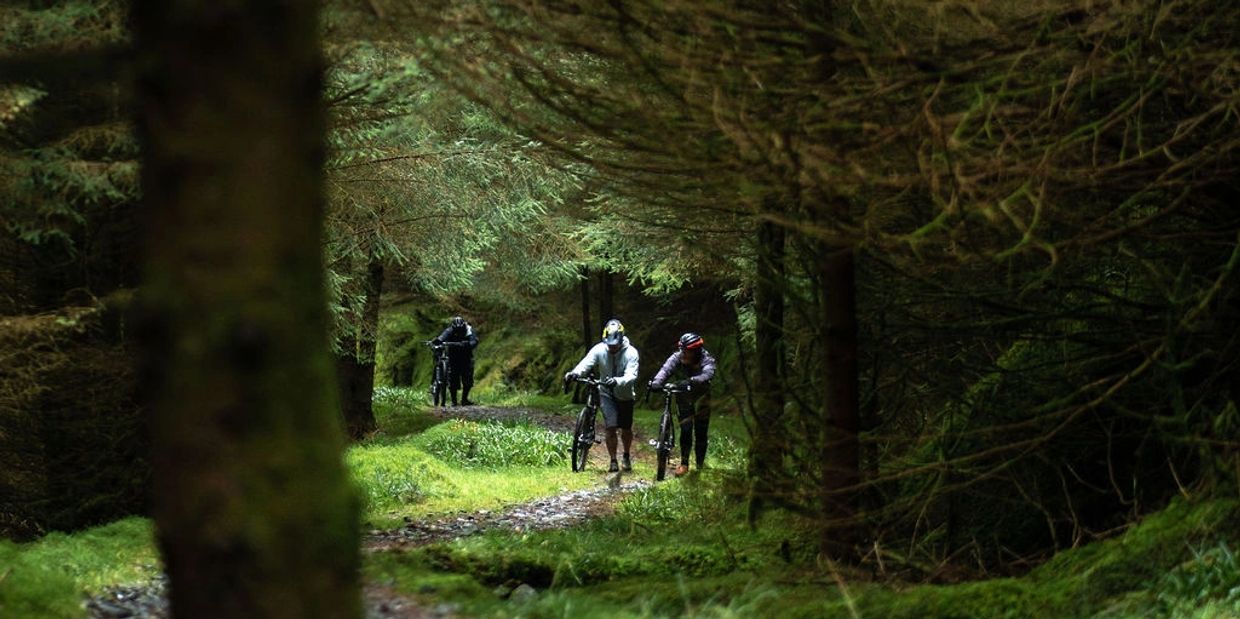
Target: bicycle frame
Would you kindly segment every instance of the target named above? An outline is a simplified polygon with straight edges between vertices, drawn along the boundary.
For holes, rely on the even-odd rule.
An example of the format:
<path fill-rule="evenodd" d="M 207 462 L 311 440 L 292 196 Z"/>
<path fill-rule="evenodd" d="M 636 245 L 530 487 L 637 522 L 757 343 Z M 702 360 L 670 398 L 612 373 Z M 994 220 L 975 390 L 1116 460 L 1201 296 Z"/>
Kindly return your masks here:
<path fill-rule="evenodd" d="M 684 393 L 689 393 L 690 389 L 682 388 L 670 383 L 666 383 L 658 390 L 664 393 L 664 405 L 659 424 L 658 437 L 650 441 L 651 446 L 655 448 L 657 460 L 656 471 L 656 481 L 662 481 L 666 474 L 667 463 L 675 446 L 675 431 L 676 423 L 672 417 L 672 408 L 674 395 Z M 650 390 L 648 388 L 645 400 L 649 400 Z"/>
<path fill-rule="evenodd" d="M 447 351 L 448 346 L 444 343 L 436 343 L 432 341 L 427 341 L 423 344 L 431 348 L 434 358 L 431 383 L 429 389 L 432 402 L 432 406 L 444 406 L 447 402 L 448 379 L 450 366 Z"/>
<path fill-rule="evenodd" d="M 588 386 L 588 390 L 586 402 L 578 416 L 570 446 L 570 464 L 574 472 L 579 472 L 584 469 L 590 447 L 600 442 L 596 435 L 595 428 L 600 402 L 599 390 L 601 382 L 590 377 L 578 377 L 574 381 Z M 564 392 L 568 393 L 569 383 L 567 380 L 564 384 Z"/>

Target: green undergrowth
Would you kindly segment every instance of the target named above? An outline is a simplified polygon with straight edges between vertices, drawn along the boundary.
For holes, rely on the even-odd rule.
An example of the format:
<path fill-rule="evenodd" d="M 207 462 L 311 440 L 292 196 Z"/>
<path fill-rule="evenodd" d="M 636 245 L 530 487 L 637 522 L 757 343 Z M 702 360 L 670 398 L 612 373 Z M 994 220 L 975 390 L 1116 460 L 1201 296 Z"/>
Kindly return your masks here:
<path fill-rule="evenodd" d="M 431 415 L 420 398 L 424 395 L 415 389 L 386 387 L 376 391 L 375 414 L 379 429 L 375 436 L 350 447 L 345 459 L 366 502 L 366 521 L 371 528 L 387 528 L 399 525 L 406 518 L 421 518 L 438 513 L 492 509 L 584 487 L 599 482 L 597 475 L 574 475 L 566 464 L 567 435 L 525 423 L 444 421 Z"/>
<path fill-rule="evenodd" d="M 416 442 L 420 448 L 446 462 L 468 468 L 484 468 L 493 469 L 516 466 L 565 466 L 569 460 L 565 447 L 570 441 L 570 433 L 552 431 L 526 423 L 482 423 L 454 420 L 432 427 L 418 437 Z"/>
<path fill-rule="evenodd" d="M 1240 562 L 1232 552 L 1240 538 L 1240 502 L 1227 499 L 1176 502 L 1114 538 L 1065 551 L 1024 576 L 948 584 L 918 584 L 876 580 L 872 573 L 817 562 L 811 529 L 792 515 L 777 513 L 764 517 L 762 526 L 750 529 L 739 501 L 729 498 L 733 472 L 709 470 L 633 493 L 619 504 L 615 514 L 574 528 L 530 533 L 493 532 L 402 553 L 381 553 L 369 558 L 366 570 L 371 577 L 417 595 L 459 603 L 465 611 L 480 616 L 573 617 L 881 617 L 885 618 L 1164 617 L 1203 619 L 1240 616 Z M 505 600 L 494 592 L 523 582 L 538 589 L 540 594 L 524 600 Z"/>
<path fill-rule="evenodd" d="M 408 437 L 389 441 L 363 443 L 350 448 L 347 457 L 348 465 L 367 502 L 366 520 L 373 529 L 397 526 L 405 518 L 423 517 L 438 513 L 496 508 L 578 488 L 598 482 L 593 476 L 573 475 L 566 466 L 484 466 L 469 468 L 436 457 L 420 446 L 420 437 Z M 509 460 L 517 459 L 513 453 L 501 453 L 499 457 Z"/>
<path fill-rule="evenodd" d="M 122 520 L 70 534 L 52 533 L 37 541 L 25 544 L 15 544 L 0 540 L 0 617 L 43 618 L 84 617 L 83 594 L 96 594 L 111 586 L 144 582 L 159 572 L 159 561 L 155 550 L 150 520 L 140 518 L 127 518 Z"/>

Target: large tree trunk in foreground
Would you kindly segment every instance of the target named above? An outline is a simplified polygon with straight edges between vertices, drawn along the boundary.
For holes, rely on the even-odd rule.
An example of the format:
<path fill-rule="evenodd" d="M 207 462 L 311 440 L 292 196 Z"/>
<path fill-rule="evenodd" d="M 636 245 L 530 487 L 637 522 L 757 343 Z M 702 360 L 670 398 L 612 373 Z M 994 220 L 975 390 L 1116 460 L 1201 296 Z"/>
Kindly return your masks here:
<path fill-rule="evenodd" d="M 823 550 L 835 556 L 848 558 L 857 532 L 856 512 L 858 493 L 855 487 L 860 481 L 858 343 L 858 332 L 856 312 L 855 249 L 850 246 L 840 246 L 823 243 L 820 275 L 825 335 L 823 361 L 824 386 L 823 403 L 825 408 L 824 455 L 822 462 L 823 496 L 826 518 L 830 524 L 823 542 Z"/>
<path fill-rule="evenodd" d="M 756 348 L 752 405 L 754 428 L 749 460 L 749 472 L 755 486 L 754 493 L 760 504 L 762 496 L 775 491 L 777 471 L 781 467 L 784 452 L 783 435 L 776 429 L 783 425 L 784 397 L 784 351 L 783 336 L 785 268 L 785 230 L 773 222 L 760 222 L 757 231 L 757 260 L 754 298 L 755 306 L 755 332 Z"/>
<path fill-rule="evenodd" d="M 384 270 L 382 262 L 373 257 L 369 263 L 365 282 L 364 299 L 360 337 L 351 337 L 342 342 L 342 355 L 337 358 L 337 367 L 343 416 L 348 434 L 355 439 L 361 439 L 375 430 L 376 426 L 373 410 L 376 340 Z"/>
<path fill-rule="evenodd" d="M 316 3 L 136 0 L 133 10 L 139 66 L 139 123 L 144 149 L 143 181 L 146 204 L 146 316 L 142 330 L 153 434 L 154 512 L 159 544 L 170 579 L 172 612 L 177 618 L 360 617 L 358 504 L 342 464 L 342 436 L 329 351 L 320 250 L 323 201 L 321 182 L 324 128 Z"/>

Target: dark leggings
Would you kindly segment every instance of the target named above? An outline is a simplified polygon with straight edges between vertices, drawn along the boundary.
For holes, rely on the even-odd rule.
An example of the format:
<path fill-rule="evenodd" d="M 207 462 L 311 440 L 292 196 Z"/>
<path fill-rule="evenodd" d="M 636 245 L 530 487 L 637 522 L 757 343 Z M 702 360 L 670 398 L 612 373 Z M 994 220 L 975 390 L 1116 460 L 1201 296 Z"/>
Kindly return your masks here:
<path fill-rule="evenodd" d="M 707 436 L 710 419 L 710 403 L 709 394 L 704 394 L 695 400 L 688 397 L 678 395 L 678 415 L 680 422 L 680 430 L 681 464 L 688 466 L 691 448 L 695 452 L 697 468 L 701 468 L 705 460 L 708 442 Z"/>

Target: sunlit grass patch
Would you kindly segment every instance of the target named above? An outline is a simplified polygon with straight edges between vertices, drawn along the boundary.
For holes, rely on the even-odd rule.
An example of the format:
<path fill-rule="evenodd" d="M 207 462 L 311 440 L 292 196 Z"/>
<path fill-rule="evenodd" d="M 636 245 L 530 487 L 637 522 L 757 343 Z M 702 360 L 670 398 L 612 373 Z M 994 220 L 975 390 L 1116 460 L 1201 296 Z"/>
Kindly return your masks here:
<path fill-rule="evenodd" d="M 96 594 L 111 586 L 143 582 L 156 575 L 160 568 L 150 520 L 134 517 L 71 534 L 52 533 L 37 541 L 26 544 L 15 544 L 0 540 L 0 617 L 84 617 L 83 593 Z"/>
<path fill-rule="evenodd" d="M 406 511 L 410 515 L 418 515 L 486 509 L 494 510 L 509 505 L 597 485 L 599 476 L 586 473 L 572 473 L 566 465 L 562 467 L 514 467 L 497 470 L 454 470 L 447 478 L 455 490 L 450 494 L 438 494 Z"/>
<path fill-rule="evenodd" d="M 368 513 L 374 514 L 422 502 L 432 496 L 456 493 L 456 488 L 449 479 L 451 472 L 444 464 L 421 450 L 408 440 L 389 443 L 365 443 L 351 447 L 346 456 L 347 467 L 366 501 Z"/>
<path fill-rule="evenodd" d="M 377 439 L 398 437 L 419 433 L 440 422 L 428 410 L 429 399 L 426 390 L 412 387 L 377 387 L 374 392 L 373 401 L 373 410 L 378 428 Z"/>
<path fill-rule="evenodd" d="M 515 466 L 567 466 L 569 434 L 550 430 L 526 423 L 504 424 L 496 422 L 478 423 L 454 420 L 430 428 L 416 439 L 416 444 L 424 450 L 447 462 L 470 468 L 499 468 Z"/>
<path fill-rule="evenodd" d="M 438 513 L 497 508 L 598 484 L 598 473 L 572 474 L 562 452 L 566 449 L 567 438 L 527 424 L 482 424 L 454 421 L 438 424 L 422 435 L 392 439 L 384 438 L 361 443 L 350 447 L 346 459 L 350 472 L 367 502 L 366 518 L 372 527 L 396 527 L 406 517 L 421 518 Z M 550 460 L 556 465 L 540 464 Z"/>
<path fill-rule="evenodd" d="M 497 391 L 488 394 L 484 393 L 482 397 L 487 398 L 481 403 L 492 406 L 527 408 L 569 415 L 575 415 L 582 405 L 572 403 L 570 395 L 554 394 L 543 394 L 525 391 Z"/>

